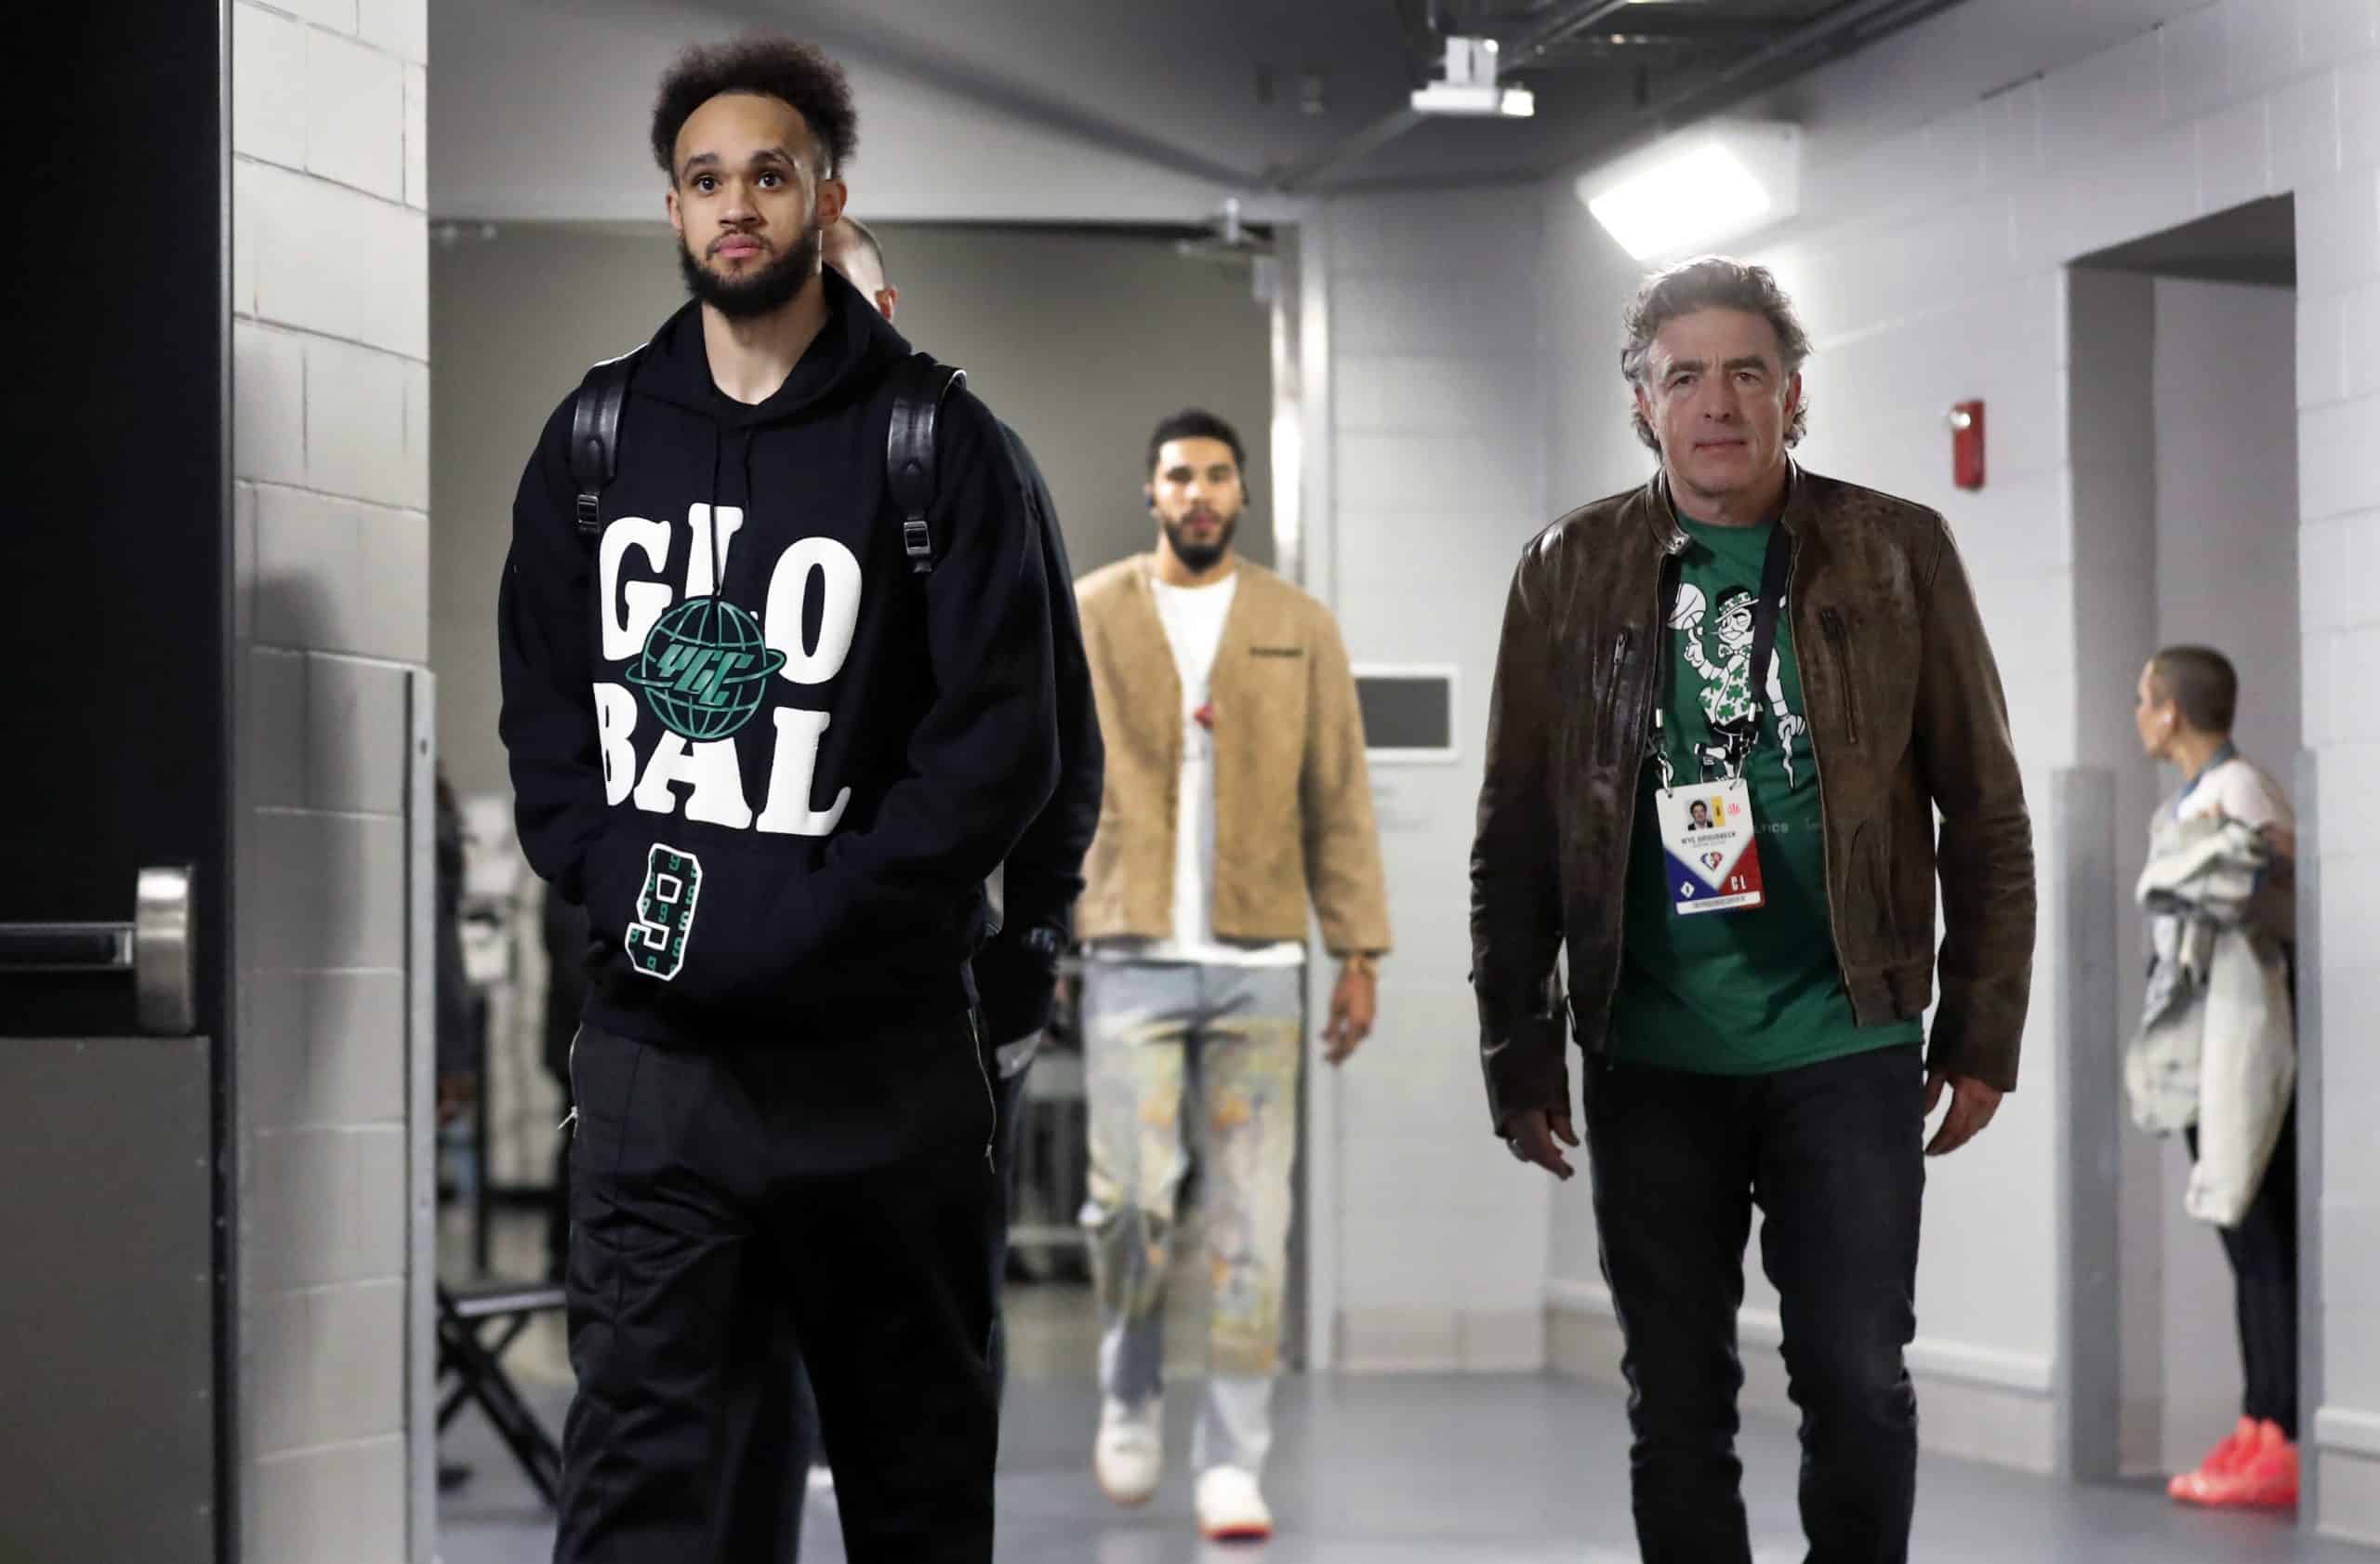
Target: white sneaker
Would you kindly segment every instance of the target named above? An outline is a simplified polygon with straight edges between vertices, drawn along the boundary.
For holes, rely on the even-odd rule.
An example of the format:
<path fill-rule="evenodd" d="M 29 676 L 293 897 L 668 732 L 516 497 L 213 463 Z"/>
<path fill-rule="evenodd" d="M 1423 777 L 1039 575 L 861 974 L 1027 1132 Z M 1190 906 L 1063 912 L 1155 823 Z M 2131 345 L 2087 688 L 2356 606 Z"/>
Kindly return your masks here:
<path fill-rule="evenodd" d="M 1161 1404 L 1155 1398 L 1138 1409 L 1109 1398 L 1103 1402 L 1101 1420 L 1094 1445 L 1094 1472 L 1100 1489 L 1110 1501 L 1121 1506 L 1134 1507 L 1148 1502 L 1160 1481 L 1163 1465 Z"/>
<path fill-rule="evenodd" d="M 1196 1506 L 1202 1537 L 1214 1542 L 1261 1542 L 1271 1538 L 1273 1528 L 1272 1518 L 1253 1473 L 1237 1467 L 1217 1466 L 1201 1475 L 1197 1489 Z"/>

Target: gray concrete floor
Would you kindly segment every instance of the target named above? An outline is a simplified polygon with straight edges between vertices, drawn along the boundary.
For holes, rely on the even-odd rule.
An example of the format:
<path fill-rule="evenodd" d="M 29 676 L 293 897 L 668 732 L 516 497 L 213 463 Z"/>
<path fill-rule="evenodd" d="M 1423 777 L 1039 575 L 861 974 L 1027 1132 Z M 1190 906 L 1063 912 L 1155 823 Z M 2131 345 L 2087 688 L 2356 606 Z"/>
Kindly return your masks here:
<path fill-rule="evenodd" d="M 1194 1531 L 1186 1454 L 1196 1383 L 1183 1383 L 1169 1406 L 1170 1476 L 1156 1500 L 1139 1512 L 1117 1511 L 1098 1495 L 1087 1468 L 1096 1395 L 1080 1374 L 1089 1338 L 1079 1291 L 1032 1287 L 1012 1295 L 1018 1372 L 1004 1419 L 998 1557 L 1019 1564 L 1203 1564 L 1260 1557 L 1273 1564 L 1612 1564 L 1635 1560 L 1627 1504 L 1624 1415 L 1618 1398 L 1582 1385 L 1538 1377 L 1293 1378 L 1281 1388 L 1276 1456 L 1265 1484 L 1280 1530 L 1263 1550 L 1202 1545 Z M 1913 1557 L 1924 1564 L 2264 1564 L 2268 1561 L 2372 1564 L 2374 1554 L 2304 1537 L 2285 1518 L 2184 1512 L 2153 1489 L 2082 1489 L 1967 1463 L 1929 1459 L 1924 1465 Z M 442 1504 L 442 1555 L 447 1564 L 545 1564 L 551 1524 L 474 1412 L 458 1421 L 442 1453 L 475 1465 L 475 1479 Z M 1742 1440 L 1758 1564 L 1787 1564 L 1803 1557 L 1792 1496 L 1796 1448 L 1788 1424 L 1752 1419 Z M 831 1501 L 813 1497 L 806 1564 L 842 1564 Z M 526 1386 L 558 1427 L 568 1387 L 549 1380 Z M 534 1349 L 519 1366 L 528 1380 L 547 1357 Z"/>

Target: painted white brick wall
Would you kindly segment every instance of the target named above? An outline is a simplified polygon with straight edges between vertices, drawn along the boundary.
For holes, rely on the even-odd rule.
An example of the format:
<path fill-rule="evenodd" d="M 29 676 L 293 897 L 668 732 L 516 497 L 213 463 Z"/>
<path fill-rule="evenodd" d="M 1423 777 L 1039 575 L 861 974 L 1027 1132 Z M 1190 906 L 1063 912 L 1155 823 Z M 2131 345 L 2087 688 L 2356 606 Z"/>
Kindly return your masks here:
<path fill-rule="evenodd" d="M 1930 77 L 1966 86 L 1977 30 L 2030 25 L 2027 0 L 1974 1 L 1797 87 L 1812 148 L 1800 221 L 1743 247 L 1778 271 L 1814 333 L 1812 465 L 1908 494 L 1945 511 L 1974 575 L 2008 685 L 2030 789 L 2043 806 L 2049 772 L 2077 758 L 2078 681 L 2105 675 L 2079 666 L 2070 489 L 2075 454 L 2065 449 L 2065 263 L 2262 194 L 2294 192 L 2298 232 L 2300 497 L 2306 558 L 2331 561 L 2332 587 L 2307 594 L 2305 733 L 2334 783 L 2380 739 L 2361 670 L 2380 653 L 2380 611 L 2339 566 L 2380 550 L 2380 473 L 2368 457 L 2380 410 L 2380 7 L 2370 0 L 2234 0 L 2197 8 L 2162 7 L 2164 23 L 1977 102 L 1907 123 Z M 1922 1342 L 2046 1366 L 2055 1349 L 2054 1093 L 2062 1043 L 2043 978 L 2027 1046 L 2027 1085 L 1977 1147 L 1934 1169 L 1919 1295 Z M 2334 1018 L 2360 1014 L 2380 992 L 2367 956 L 2380 929 L 2347 879 L 2373 833 L 2325 811 L 2324 991 Z M 2325 1257 L 2380 1233 L 2380 1162 L 2352 1120 L 2360 1065 L 2350 1057 L 2330 1081 Z M 2380 1266 L 2357 1260 L 2373 1285 L 2331 1294 L 2332 1403 L 2380 1429 Z M 1975 496 L 1952 488 L 1941 415 L 1951 401 L 1980 394 L 1990 406 L 1990 486 Z M 1567 289 L 1597 286 L 1612 268 L 1588 230 L 1574 224 L 1546 262 L 1545 316 L 1562 321 Z M 1601 340 L 1565 367 L 1574 343 L 1558 333 L 1548 341 L 1554 404 L 1589 408 L 1614 393 Z M 1643 471 L 1633 456 L 1599 449 L 1583 461 L 1554 445 L 1549 470 L 1584 494 L 1620 487 Z M 2373 1514 L 2372 1468 L 2326 1467 L 2343 1518 Z M 1556 1282 L 1578 1282 L 1593 1248 L 1566 1234 L 1555 1241 Z M 2039 947 L 2044 967 L 2061 947 L 2046 919 Z M 2043 830 L 2044 886 L 2056 865 Z"/>
<path fill-rule="evenodd" d="M 424 0 L 239 0 L 233 15 L 234 451 L 239 601 L 241 1005 L 243 1530 L 246 1564 L 390 1563 L 406 1557 L 405 1362 L 408 671 L 427 663 L 428 481 Z"/>
<path fill-rule="evenodd" d="M 1468 983 L 1468 830 L 1503 591 L 1523 542 L 1547 521 L 1538 346 L 1538 192 L 1523 189 L 1464 194 L 1389 195 L 1333 200 L 1323 213 L 1323 251 L 1329 280 L 1334 508 L 1311 586 L 1334 606 L 1355 661 L 1454 664 L 1460 765 L 1374 765 L 1396 952 L 1383 971 L 1380 1031 L 1360 1055 L 1322 1087 L 1335 1094 L 1337 1205 L 1318 1264 L 1335 1266 L 1335 1358 L 1346 1370 L 1530 1370 L 1541 1365 L 1546 1193 L 1488 1134 Z"/>
<path fill-rule="evenodd" d="M 2368 0 L 2312 0 L 2301 8 L 2301 61 L 2334 78 L 2335 163 L 2325 166 L 2318 151 L 2297 199 L 2301 346 L 2321 350 L 2299 374 L 2300 548 L 2309 587 L 2304 597 L 2305 743 L 2317 751 L 2327 807 L 2321 812 L 2321 969 L 2317 975 L 2330 1045 L 2324 1051 L 2321 1322 L 2324 1370 L 2314 1417 L 2320 1522 L 2329 1531 L 2380 1542 L 2380 1446 L 2370 1436 L 2380 1421 L 2380 1272 L 2372 1256 L 2380 1230 L 2380 1162 L 2360 1125 L 2360 1106 L 2380 1083 L 2353 1029 L 2380 1001 L 2380 960 L 2371 898 L 2351 892 L 2380 857 L 2380 832 L 2351 805 L 2351 781 L 2378 757 L 2357 660 L 2380 653 L 2380 608 L 2354 583 L 2380 577 L 2380 502 L 2366 473 L 2371 432 L 2380 417 L 2380 373 L 2369 357 L 2380 341 L 2380 5 Z"/>

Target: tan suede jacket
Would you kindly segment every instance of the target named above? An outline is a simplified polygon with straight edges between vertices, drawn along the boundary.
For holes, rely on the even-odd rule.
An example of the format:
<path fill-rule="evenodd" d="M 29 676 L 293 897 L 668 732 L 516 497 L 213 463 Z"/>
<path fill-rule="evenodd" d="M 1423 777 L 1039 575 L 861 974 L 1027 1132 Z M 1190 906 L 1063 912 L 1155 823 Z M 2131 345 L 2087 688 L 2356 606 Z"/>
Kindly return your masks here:
<path fill-rule="evenodd" d="M 1354 678 L 1335 621 L 1324 605 L 1272 572 L 1244 562 L 1210 681 L 1214 722 L 1217 842 L 1213 924 L 1219 938 L 1254 942 L 1302 941 L 1310 899 L 1333 956 L 1383 952 L 1391 946 L 1383 878 Z M 1105 785 L 1098 827 L 1084 867 L 1087 888 L 1078 907 L 1077 932 L 1081 939 L 1171 936 L 1182 733 L 1181 684 L 1151 588 L 1156 557 L 1144 553 L 1089 575 L 1076 584 L 1083 633 L 1105 746 Z"/>

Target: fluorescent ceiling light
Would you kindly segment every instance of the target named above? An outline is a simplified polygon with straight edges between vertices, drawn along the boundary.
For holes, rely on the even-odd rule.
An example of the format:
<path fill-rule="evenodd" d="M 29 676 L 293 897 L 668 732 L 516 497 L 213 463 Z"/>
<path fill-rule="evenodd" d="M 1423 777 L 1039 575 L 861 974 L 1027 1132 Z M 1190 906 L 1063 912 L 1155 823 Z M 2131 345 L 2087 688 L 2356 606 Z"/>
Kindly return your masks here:
<path fill-rule="evenodd" d="M 1577 181 L 1577 193 L 1602 226 L 1636 259 L 1659 262 L 1699 251 L 1792 217 L 1798 209 L 1799 127 L 1779 122 L 1717 122 L 1666 139 L 1618 164 L 1588 173 Z"/>

